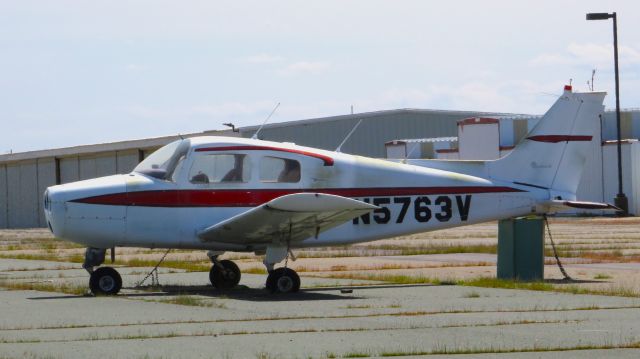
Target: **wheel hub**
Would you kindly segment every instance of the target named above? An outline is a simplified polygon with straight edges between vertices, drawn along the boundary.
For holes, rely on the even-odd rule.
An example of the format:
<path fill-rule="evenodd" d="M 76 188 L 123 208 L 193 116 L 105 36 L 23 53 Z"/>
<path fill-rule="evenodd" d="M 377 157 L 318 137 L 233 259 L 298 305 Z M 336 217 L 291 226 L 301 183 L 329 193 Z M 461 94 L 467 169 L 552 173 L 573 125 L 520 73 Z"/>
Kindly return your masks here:
<path fill-rule="evenodd" d="M 290 292 L 293 287 L 293 281 L 290 277 L 286 276 L 283 276 L 277 279 L 277 286 L 279 291 L 285 293 Z"/>
<path fill-rule="evenodd" d="M 112 277 L 108 276 L 104 276 L 99 279 L 98 283 L 100 288 L 101 289 L 105 292 L 110 292 L 115 286 L 115 281 Z"/>
<path fill-rule="evenodd" d="M 226 280 L 233 281 L 236 277 L 235 273 L 233 270 L 229 270 L 225 269 L 223 273 L 223 275 Z"/>

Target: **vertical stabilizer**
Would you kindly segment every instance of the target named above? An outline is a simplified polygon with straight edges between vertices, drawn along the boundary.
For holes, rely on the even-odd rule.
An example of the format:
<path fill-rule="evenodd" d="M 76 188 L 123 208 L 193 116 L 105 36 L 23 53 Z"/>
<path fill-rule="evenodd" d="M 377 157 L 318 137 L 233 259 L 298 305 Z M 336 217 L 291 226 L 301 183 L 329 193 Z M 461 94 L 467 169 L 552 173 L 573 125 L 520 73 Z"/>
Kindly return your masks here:
<path fill-rule="evenodd" d="M 606 92 L 573 93 L 570 86 L 566 86 L 564 92 L 521 143 L 508 155 L 501 159 L 487 163 L 490 177 L 495 179 L 526 184 L 550 189 L 554 193 L 559 193 L 569 195 L 575 195 L 589 151 L 589 146 L 593 146 L 593 141 L 599 141 L 599 116 L 604 110 L 603 102 Z"/>

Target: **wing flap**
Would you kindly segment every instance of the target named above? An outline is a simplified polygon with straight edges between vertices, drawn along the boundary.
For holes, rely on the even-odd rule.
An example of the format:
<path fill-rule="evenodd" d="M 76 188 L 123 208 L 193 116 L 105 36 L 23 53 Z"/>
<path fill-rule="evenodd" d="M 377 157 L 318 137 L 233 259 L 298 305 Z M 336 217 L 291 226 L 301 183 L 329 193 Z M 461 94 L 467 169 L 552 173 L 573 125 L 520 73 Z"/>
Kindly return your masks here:
<path fill-rule="evenodd" d="M 199 238 L 205 242 L 213 241 L 224 243 L 249 244 L 271 243 L 276 240 L 284 240 L 299 241 L 316 236 L 320 233 L 366 213 L 379 207 L 367 203 L 344 197 L 334 195 L 315 193 L 297 193 L 280 197 L 209 227 L 198 233 Z"/>
<path fill-rule="evenodd" d="M 613 205 L 606 203 L 579 201 L 557 200 L 552 200 L 545 203 L 550 209 L 557 210 L 564 210 L 572 208 L 580 209 L 597 210 L 608 210 L 621 211 L 621 209 Z"/>

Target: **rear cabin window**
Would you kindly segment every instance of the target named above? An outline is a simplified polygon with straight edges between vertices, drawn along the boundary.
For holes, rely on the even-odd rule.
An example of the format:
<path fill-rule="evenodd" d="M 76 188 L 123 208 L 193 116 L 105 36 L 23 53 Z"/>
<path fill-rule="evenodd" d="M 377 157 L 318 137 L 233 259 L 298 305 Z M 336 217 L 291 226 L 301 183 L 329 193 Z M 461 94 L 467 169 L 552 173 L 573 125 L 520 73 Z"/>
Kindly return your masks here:
<path fill-rule="evenodd" d="M 286 183 L 296 183 L 300 181 L 300 164 L 298 161 L 289 159 L 268 156 L 262 158 L 260 162 L 260 181 L 263 182 Z"/>
<path fill-rule="evenodd" d="M 244 154 L 212 154 L 195 157 L 189 173 L 189 179 L 191 183 L 197 184 L 220 183 L 236 183 L 249 182 L 251 171 L 250 161 L 248 156 Z"/>

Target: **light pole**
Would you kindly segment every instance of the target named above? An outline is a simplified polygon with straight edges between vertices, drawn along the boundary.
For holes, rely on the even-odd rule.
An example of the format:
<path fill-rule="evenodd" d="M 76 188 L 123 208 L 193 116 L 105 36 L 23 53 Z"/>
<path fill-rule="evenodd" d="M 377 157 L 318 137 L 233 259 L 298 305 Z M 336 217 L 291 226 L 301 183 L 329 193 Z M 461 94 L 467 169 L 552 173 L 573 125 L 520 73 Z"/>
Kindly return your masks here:
<path fill-rule="evenodd" d="M 623 191 L 622 174 L 621 147 L 621 128 L 620 117 L 619 94 L 619 81 L 618 58 L 617 29 L 617 17 L 616 12 L 612 13 L 590 13 L 586 14 L 586 20 L 606 20 L 612 17 L 613 21 L 614 51 L 615 83 L 616 111 L 617 141 L 618 186 L 618 192 L 614 200 L 614 204 L 621 209 L 622 215 L 628 215 L 628 200 Z"/>

